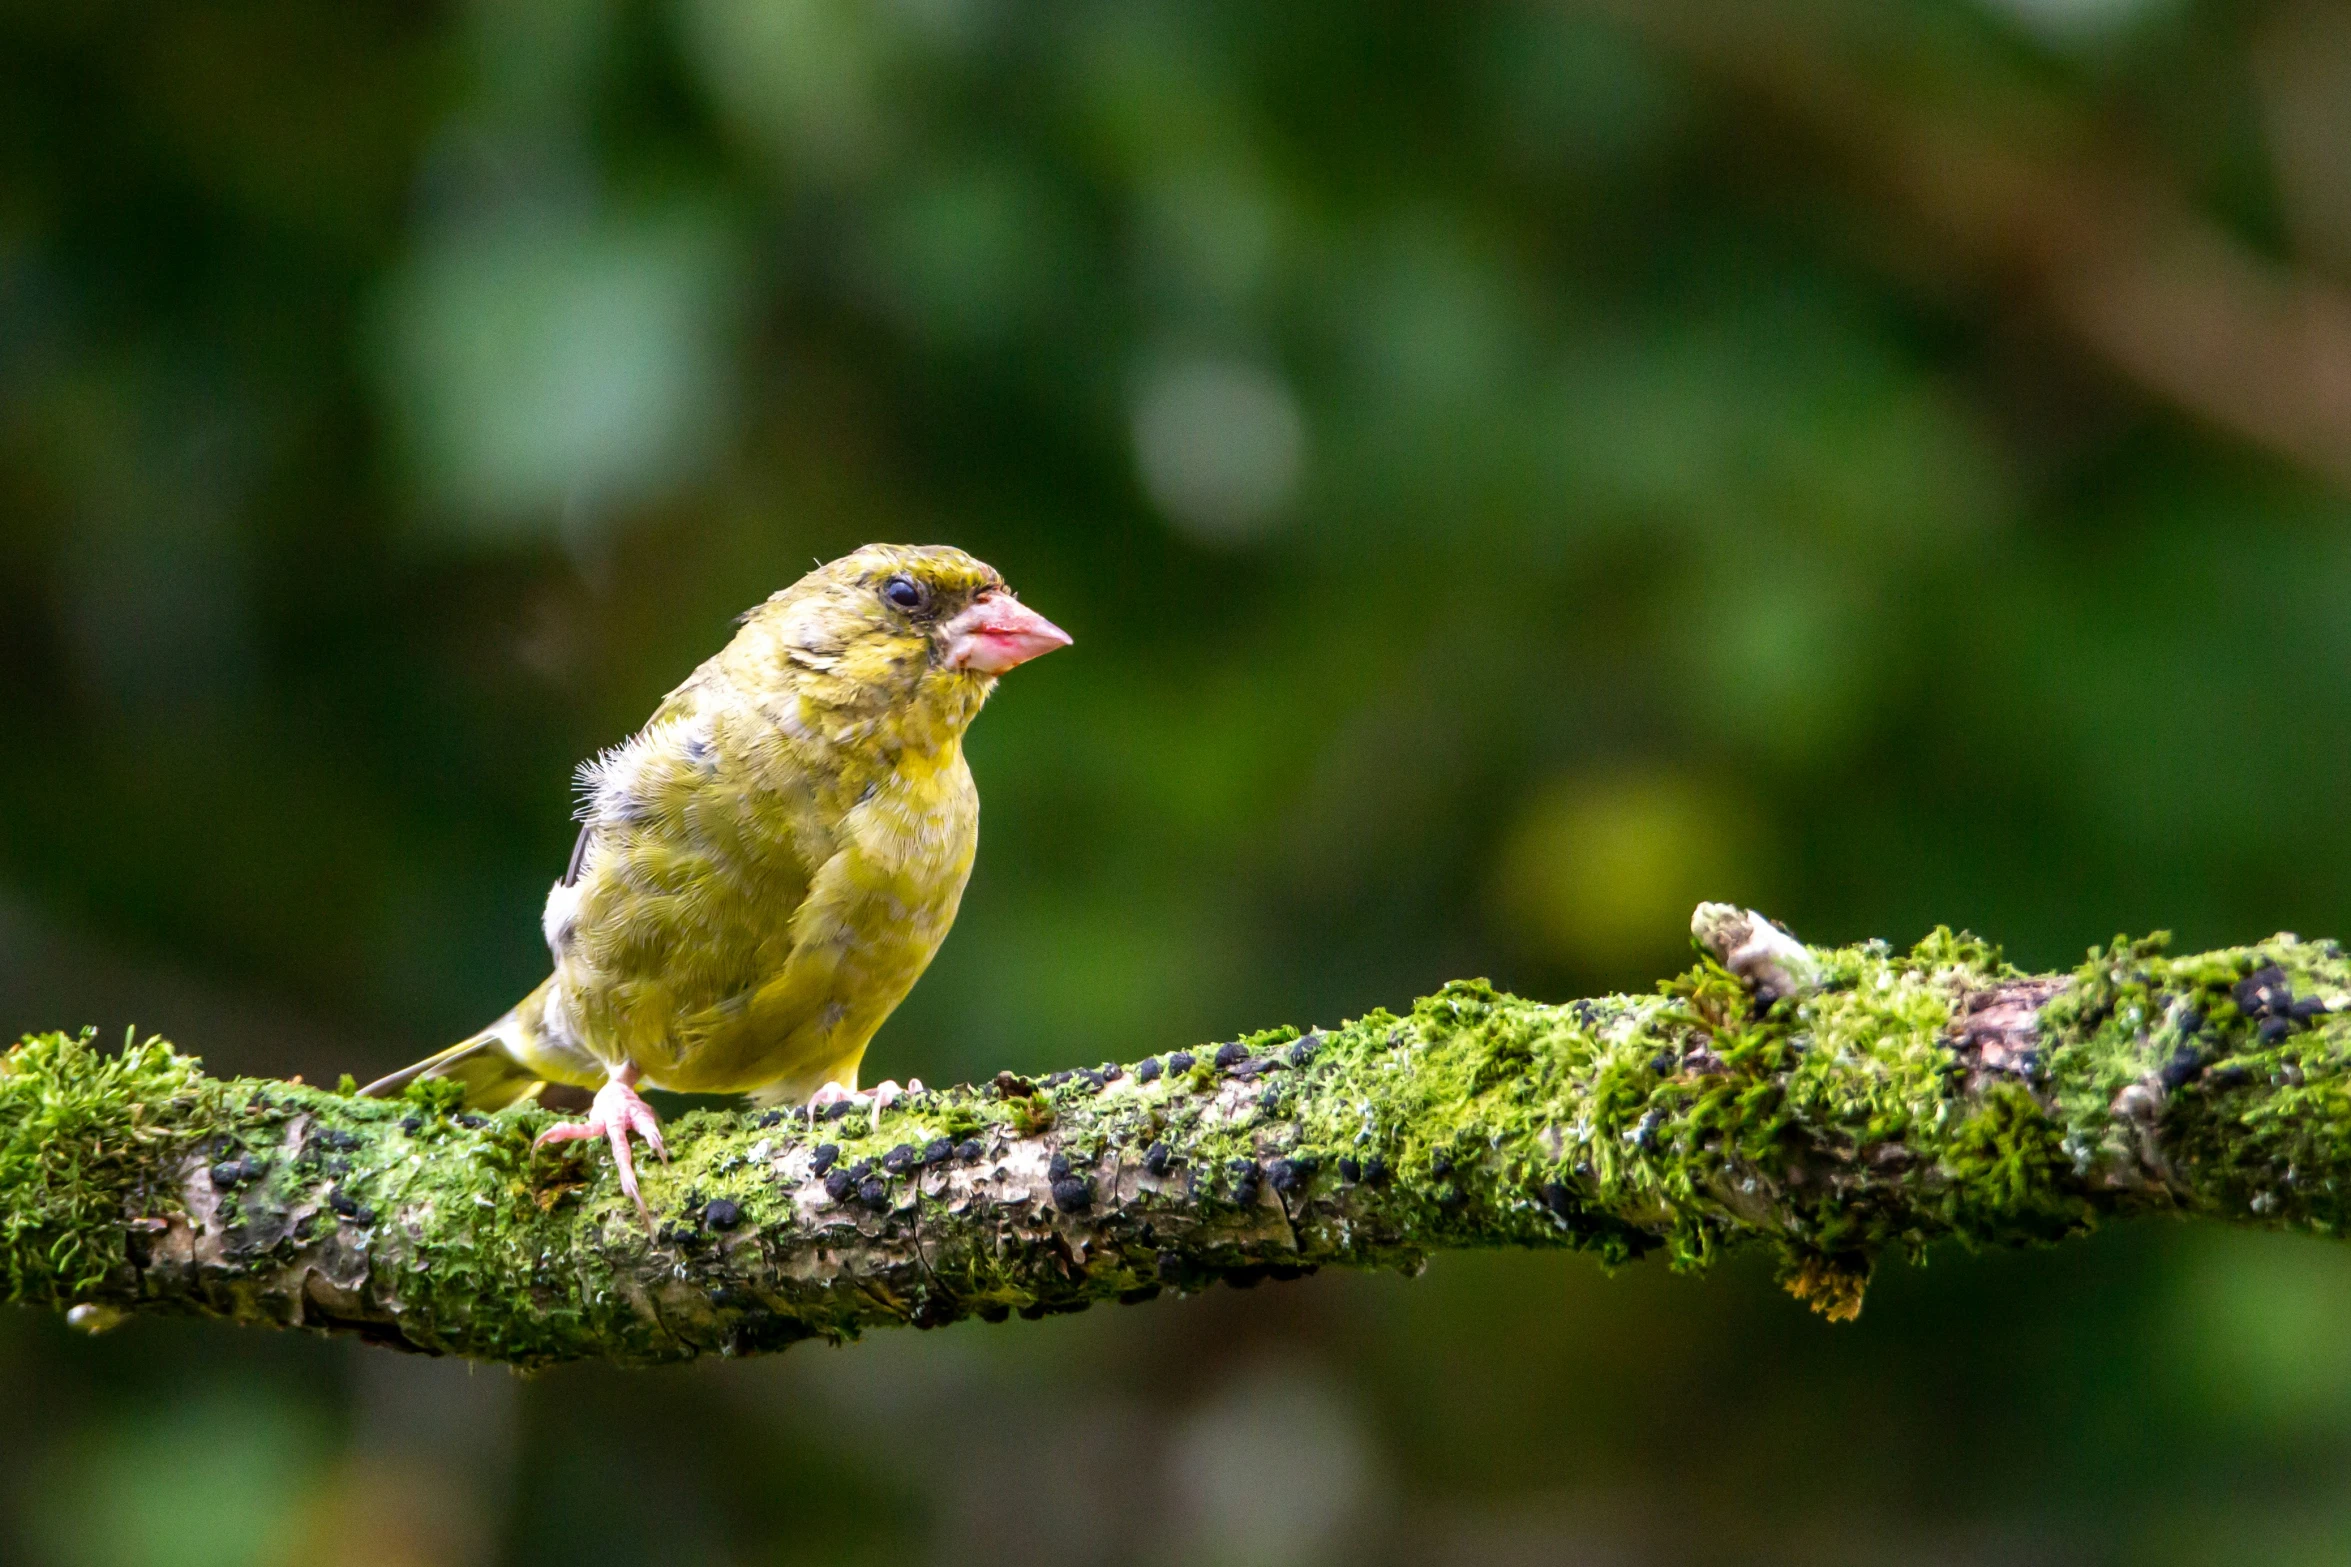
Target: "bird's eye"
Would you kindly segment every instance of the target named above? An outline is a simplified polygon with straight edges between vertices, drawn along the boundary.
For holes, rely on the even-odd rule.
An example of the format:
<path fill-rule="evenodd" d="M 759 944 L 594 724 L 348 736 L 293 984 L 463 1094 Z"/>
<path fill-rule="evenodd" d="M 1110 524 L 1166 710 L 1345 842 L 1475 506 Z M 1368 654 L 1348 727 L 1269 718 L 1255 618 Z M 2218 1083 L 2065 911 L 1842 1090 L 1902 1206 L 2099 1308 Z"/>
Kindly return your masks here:
<path fill-rule="evenodd" d="M 890 577 L 883 585 L 881 592 L 887 602 L 903 611 L 916 611 L 924 606 L 927 596 L 920 584 L 910 577 L 902 574 Z"/>

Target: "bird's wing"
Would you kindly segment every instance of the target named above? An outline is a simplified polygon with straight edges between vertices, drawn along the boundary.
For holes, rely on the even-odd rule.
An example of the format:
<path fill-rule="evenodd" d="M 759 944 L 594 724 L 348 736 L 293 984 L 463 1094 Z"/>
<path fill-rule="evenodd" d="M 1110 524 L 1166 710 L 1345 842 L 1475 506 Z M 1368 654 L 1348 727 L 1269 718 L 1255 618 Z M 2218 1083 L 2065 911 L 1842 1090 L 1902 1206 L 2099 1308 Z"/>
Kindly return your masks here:
<path fill-rule="evenodd" d="M 814 792 L 783 755 L 753 743 L 764 720 L 722 707 L 674 711 L 675 698 L 639 736 L 583 773 L 587 796 L 580 870 L 573 888 L 557 887 L 549 900 L 547 936 L 582 1036 L 605 1058 L 635 1060 L 660 1082 L 694 1043 L 684 1021 L 750 991 L 784 967 L 793 949 L 792 923 L 831 844 Z"/>

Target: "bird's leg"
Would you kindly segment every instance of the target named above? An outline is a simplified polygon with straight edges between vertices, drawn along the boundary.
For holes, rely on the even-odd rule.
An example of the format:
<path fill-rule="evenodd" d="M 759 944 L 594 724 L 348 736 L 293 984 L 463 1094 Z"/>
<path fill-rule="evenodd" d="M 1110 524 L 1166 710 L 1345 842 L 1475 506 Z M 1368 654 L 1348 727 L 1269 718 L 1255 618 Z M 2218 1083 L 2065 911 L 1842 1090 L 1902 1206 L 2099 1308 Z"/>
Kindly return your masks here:
<path fill-rule="evenodd" d="M 534 1148 L 553 1142 L 605 1137 L 613 1150 L 622 1189 L 635 1204 L 649 1230 L 653 1219 L 638 1187 L 629 1140 L 632 1133 L 643 1138 L 654 1153 L 666 1161 L 668 1157 L 654 1110 L 633 1090 L 640 1073 L 632 1063 L 612 1070 L 605 1085 L 597 1091 L 588 1117 L 583 1121 L 559 1123 L 540 1134 L 533 1144 Z"/>

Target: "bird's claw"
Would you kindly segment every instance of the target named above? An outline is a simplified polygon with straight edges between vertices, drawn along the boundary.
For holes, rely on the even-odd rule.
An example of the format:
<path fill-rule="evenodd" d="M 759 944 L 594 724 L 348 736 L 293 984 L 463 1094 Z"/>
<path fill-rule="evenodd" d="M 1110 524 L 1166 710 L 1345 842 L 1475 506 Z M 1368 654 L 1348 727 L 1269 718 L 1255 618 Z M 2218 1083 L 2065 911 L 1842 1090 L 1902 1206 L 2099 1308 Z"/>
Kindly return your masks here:
<path fill-rule="evenodd" d="M 872 1123 L 877 1130 L 881 1114 L 897 1099 L 926 1092 L 920 1078 L 910 1078 L 903 1087 L 894 1080 L 885 1080 L 870 1091 L 860 1091 L 844 1087 L 837 1082 L 828 1082 L 811 1096 L 809 1107 L 812 1116 L 839 1102 L 871 1107 Z"/>
<path fill-rule="evenodd" d="M 649 1230 L 653 1219 L 637 1183 L 630 1140 L 631 1133 L 644 1139 L 649 1148 L 666 1163 L 668 1156 L 655 1111 L 634 1091 L 631 1080 L 616 1075 L 597 1091 L 587 1119 L 551 1126 L 534 1140 L 533 1149 L 550 1143 L 603 1137 L 608 1140 L 615 1158 L 621 1188 L 637 1208 Z"/>

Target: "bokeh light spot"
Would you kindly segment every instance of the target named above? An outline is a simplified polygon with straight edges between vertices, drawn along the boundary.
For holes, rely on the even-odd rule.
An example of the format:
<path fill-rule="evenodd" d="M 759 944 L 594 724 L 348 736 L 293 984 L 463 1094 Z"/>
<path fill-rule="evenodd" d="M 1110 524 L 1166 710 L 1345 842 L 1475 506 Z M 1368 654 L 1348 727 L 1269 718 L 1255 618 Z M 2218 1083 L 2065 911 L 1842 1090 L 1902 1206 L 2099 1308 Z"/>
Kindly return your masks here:
<path fill-rule="evenodd" d="M 1347 1558 L 1338 1548 L 1368 1497 L 1375 1457 L 1361 1421 L 1330 1382 L 1290 1364 L 1248 1366 L 1191 1413 L 1177 1433 L 1168 1458 L 1170 1488 L 1196 1549 L 1189 1560 L 1240 1567 L 1292 1567 Z"/>
<path fill-rule="evenodd" d="M 1307 449 L 1306 422 L 1288 385 L 1274 372 L 1245 360 L 1202 357 L 1171 362 L 1146 374 L 1133 402 L 1132 423 L 1137 462 L 1145 493 L 1169 521 L 1196 540 L 1234 544 L 1261 535 L 1276 523 L 1301 480 Z"/>
<path fill-rule="evenodd" d="M 721 448 L 729 397 L 721 346 L 730 292 L 729 246 L 723 230 L 708 215 L 677 211 L 589 223 L 516 219 L 458 228 L 429 240 L 391 284 L 378 376 L 407 438 L 415 479 L 429 508 L 469 531 L 497 537 L 548 531 L 568 507 L 575 516 L 647 497 L 697 470 Z"/>
<path fill-rule="evenodd" d="M 1752 899 L 1754 838 L 1737 803 L 1695 779 L 1675 773 L 1625 773 L 1557 779 L 1528 798 L 1502 842 L 1493 875 L 1494 907 L 1511 938 L 1537 956 L 1592 974 L 1632 973 L 1685 946 L 1691 909 L 1706 898 Z"/>

